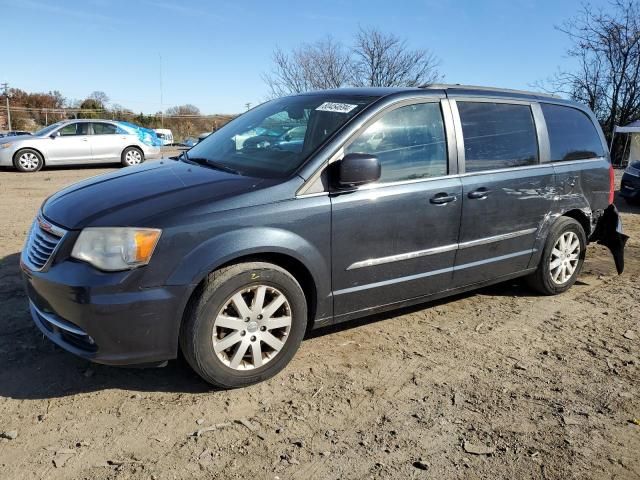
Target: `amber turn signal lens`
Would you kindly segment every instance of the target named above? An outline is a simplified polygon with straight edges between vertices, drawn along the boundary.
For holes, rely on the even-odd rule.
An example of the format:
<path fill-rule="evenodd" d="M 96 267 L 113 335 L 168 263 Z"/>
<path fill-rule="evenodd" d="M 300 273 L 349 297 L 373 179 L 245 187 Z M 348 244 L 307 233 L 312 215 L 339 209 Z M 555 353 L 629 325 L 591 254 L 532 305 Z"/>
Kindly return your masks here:
<path fill-rule="evenodd" d="M 160 235 L 160 230 L 137 230 L 134 235 L 135 247 L 135 262 L 147 263 L 152 255 Z"/>

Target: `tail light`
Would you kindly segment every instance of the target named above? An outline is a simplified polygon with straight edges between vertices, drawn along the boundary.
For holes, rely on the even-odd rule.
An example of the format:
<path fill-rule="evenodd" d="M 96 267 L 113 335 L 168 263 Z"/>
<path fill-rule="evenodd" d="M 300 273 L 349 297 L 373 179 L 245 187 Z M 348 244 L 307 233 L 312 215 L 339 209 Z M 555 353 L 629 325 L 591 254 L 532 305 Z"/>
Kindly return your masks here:
<path fill-rule="evenodd" d="M 609 204 L 613 204 L 614 200 L 615 190 L 615 175 L 614 170 L 612 165 L 610 165 L 609 170 L 609 197 L 608 202 Z"/>

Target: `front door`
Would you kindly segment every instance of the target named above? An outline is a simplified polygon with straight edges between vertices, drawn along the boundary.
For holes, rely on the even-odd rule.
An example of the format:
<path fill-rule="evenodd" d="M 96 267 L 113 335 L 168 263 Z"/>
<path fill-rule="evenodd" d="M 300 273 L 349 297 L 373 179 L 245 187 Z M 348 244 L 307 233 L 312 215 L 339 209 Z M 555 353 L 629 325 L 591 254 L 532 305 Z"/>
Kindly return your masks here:
<path fill-rule="evenodd" d="M 345 153 L 367 153 L 376 155 L 381 163 L 382 173 L 380 181 L 352 192 L 332 192 L 332 281 L 335 316 L 339 318 L 369 309 L 427 295 L 449 288 L 457 245 L 461 208 L 462 187 L 458 177 L 449 177 L 448 152 L 441 106 L 439 101 L 398 106 L 374 119 L 345 148 Z"/>
<path fill-rule="evenodd" d="M 47 149 L 47 164 L 86 163 L 91 162 L 91 148 L 89 140 L 89 122 L 74 122 L 63 127 L 57 131 L 58 135 L 54 137 L 48 142 Z"/>
<path fill-rule="evenodd" d="M 454 272 L 454 286 L 469 285 L 525 270 L 528 266 L 539 229 L 552 208 L 554 192 L 554 172 L 552 166 L 539 164 L 538 135 L 530 104 L 458 101 L 457 105 L 464 144 L 462 186 L 462 216 L 459 245 Z"/>

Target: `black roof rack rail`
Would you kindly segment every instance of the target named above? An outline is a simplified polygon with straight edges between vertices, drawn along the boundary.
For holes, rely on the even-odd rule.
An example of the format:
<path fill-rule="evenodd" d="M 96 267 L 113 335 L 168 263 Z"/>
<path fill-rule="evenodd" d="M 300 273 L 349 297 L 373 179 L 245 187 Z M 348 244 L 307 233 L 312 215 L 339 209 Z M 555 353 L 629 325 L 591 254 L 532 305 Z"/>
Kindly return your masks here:
<path fill-rule="evenodd" d="M 436 83 L 432 84 L 428 84 L 422 85 L 418 88 L 428 89 L 451 90 L 458 90 L 501 93 L 523 95 L 561 99 L 562 97 L 553 94 L 521 90 L 472 85 L 456 84 L 439 84 Z"/>

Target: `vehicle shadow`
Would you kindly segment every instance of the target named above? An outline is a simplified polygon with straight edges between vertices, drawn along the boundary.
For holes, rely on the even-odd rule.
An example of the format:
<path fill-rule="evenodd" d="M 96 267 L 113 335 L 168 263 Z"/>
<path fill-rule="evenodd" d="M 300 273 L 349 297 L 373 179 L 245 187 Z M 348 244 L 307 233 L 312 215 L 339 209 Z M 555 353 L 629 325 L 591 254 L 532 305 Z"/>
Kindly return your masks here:
<path fill-rule="evenodd" d="M 0 260 L 0 319 L 0 361 L 0 397 L 19 399 L 46 399 L 103 390 L 116 389 L 144 392 L 200 393 L 216 391 L 193 372 L 184 359 L 180 357 L 163 368 L 123 368 L 98 365 L 79 358 L 61 349 L 45 338 L 32 322 L 27 306 L 27 299 L 23 289 L 19 263 L 19 253 L 14 253 Z M 306 339 L 328 335 L 382 321 L 474 295 L 507 296 L 530 296 L 536 294 L 516 280 L 475 291 L 390 312 L 374 315 L 361 319 L 321 328 L 308 333 Z"/>
<path fill-rule="evenodd" d="M 0 345 L 0 398 L 5 397 L 17 399 L 48 399 L 88 392 L 111 389 L 122 389 L 136 391 L 194 393 L 209 392 L 214 390 L 196 375 L 181 358 L 171 362 L 164 368 L 152 368 L 144 369 L 111 367 L 95 364 L 79 358 L 58 347 L 44 337 L 31 320 L 22 283 L 19 264 L 19 252 L 0 258 Z"/>
<path fill-rule="evenodd" d="M 102 170 L 110 168 L 116 168 L 121 167 L 119 163 L 104 163 L 99 164 L 70 165 L 56 166 L 46 166 L 35 174 L 46 174 L 47 172 L 66 171 L 81 171 Z M 19 175 L 33 175 L 33 173 L 26 173 L 20 172 L 14 168 L 10 167 L 0 167 L 0 173 L 5 173 Z"/>

